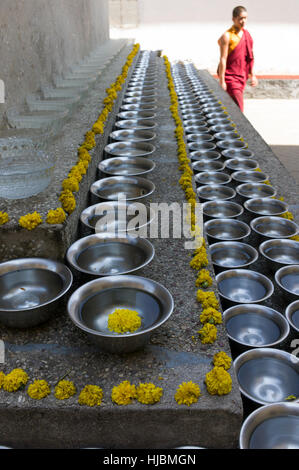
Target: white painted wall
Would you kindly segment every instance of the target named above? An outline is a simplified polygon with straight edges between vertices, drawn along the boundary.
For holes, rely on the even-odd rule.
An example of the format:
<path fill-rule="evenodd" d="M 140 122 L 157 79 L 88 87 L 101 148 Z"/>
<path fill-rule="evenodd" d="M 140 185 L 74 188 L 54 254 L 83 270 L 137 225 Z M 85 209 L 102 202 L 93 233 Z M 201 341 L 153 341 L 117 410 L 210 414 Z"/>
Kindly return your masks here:
<path fill-rule="evenodd" d="M 256 72 L 260 74 L 299 74 L 299 0 L 250 0 L 246 2 L 230 0 L 138 0 L 140 26 L 133 30 L 111 30 L 111 37 L 135 37 L 144 49 L 161 49 L 171 59 L 190 59 L 202 68 L 206 68 L 215 74 L 219 58 L 219 48 L 217 42 L 220 35 L 231 26 L 232 9 L 236 6 L 241 4 L 247 8 L 248 14 L 247 28 L 254 39 L 254 49 L 256 68 Z"/>

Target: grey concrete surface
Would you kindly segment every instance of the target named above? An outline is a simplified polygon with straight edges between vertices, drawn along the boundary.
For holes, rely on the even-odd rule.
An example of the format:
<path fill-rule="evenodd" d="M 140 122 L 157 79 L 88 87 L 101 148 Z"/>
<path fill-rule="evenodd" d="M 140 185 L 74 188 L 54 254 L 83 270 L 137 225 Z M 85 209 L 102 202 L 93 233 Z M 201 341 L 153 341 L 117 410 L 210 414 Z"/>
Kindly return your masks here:
<path fill-rule="evenodd" d="M 1 210 L 6 211 L 10 217 L 10 221 L 1 227 L 0 234 L 0 257 L 2 261 L 18 257 L 33 256 L 49 257 L 55 259 L 63 259 L 68 246 L 74 241 L 77 233 L 78 222 L 81 211 L 88 205 L 89 195 L 89 186 L 95 179 L 97 164 L 97 160 L 93 157 L 87 173 L 80 184 L 80 190 L 76 195 L 76 208 L 63 225 L 56 225 L 50 226 L 44 223 L 31 232 L 19 226 L 18 221 L 20 216 L 36 211 L 40 213 L 45 222 L 48 210 L 60 207 L 59 197 L 62 182 L 69 172 L 71 167 L 76 164 L 78 158 L 77 149 L 84 140 L 85 132 L 91 129 L 92 125 L 98 117 L 102 109 L 102 101 L 106 95 L 106 89 L 120 73 L 132 46 L 128 46 L 123 49 L 115 60 L 107 66 L 94 88 L 90 90 L 83 103 L 73 114 L 71 118 L 61 129 L 56 138 L 49 141 L 47 152 L 56 158 L 56 162 L 53 180 L 46 190 L 39 194 L 26 199 L 14 200 L 6 200 L 1 198 L 0 204 Z M 105 131 L 105 135 L 96 136 L 97 148 L 99 153 L 103 149 L 115 119 L 115 113 L 118 108 L 124 89 L 119 96 L 113 112 L 110 115 Z M 93 148 L 91 156 L 96 152 Z"/>
<path fill-rule="evenodd" d="M 67 379 L 74 381 L 79 392 L 85 384 L 97 384 L 103 388 L 104 398 L 102 405 L 95 409 L 77 405 L 78 394 L 65 402 L 59 402 L 52 395 L 38 402 L 30 399 L 24 391 L 11 394 L 0 391 L 0 441 L 15 447 L 77 448 L 82 447 L 129 448 L 173 448 L 186 445 L 195 445 L 208 448 L 236 448 L 243 416 L 241 399 L 236 377 L 233 368 L 229 370 L 233 383 L 232 393 L 222 396 L 208 395 L 204 382 L 205 374 L 213 367 L 212 360 L 214 353 L 223 350 L 230 354 L 227 336 L 223 325 L 219 325 L 217 341 L 211 345 L 203 345 L 199 340 L 193 341 L 192 336 L 198 337 L 200 307 L 196 300 L 195 273 L 189 266 L 190 255 L 184 247 L 185 239 L 151 239 L 156 251 L 155 259 L 138 274 L 159 282 L 169 289 L 174 299 L 175 307 L 171 318 L 154 333 L 149 344 L 143 351 L 117 356 L 99 352 L 90 344 L 85 335 L 74 326 L 63 309 L 49 322 L 33 329 L 23 331 L 1 328 L 1 337 L 6 343 L 6 360 L 3 370 L 8 371 L 15 367 L 22 367 L 28 372 L 30 379 L 41 378 L 48 380 L 52 388 L 59 378 L 68 373 Z M 185 202 L 184 193 L 178 183 L 181 174 L 178 169 L 174 124 L 169 109 L 170 102 L 163 62 L 157 58 L 159 73 L 156 151 L 152 156 L 157 165 L 149 177 L 156 185 L 156 190 L 151 197 L 151 202 Z M 152 406 L 136 403 L 123 407 L 112 404 L 110 397 L 112 387 L 124 380 L 129 380 L 137 385 L 141 382 L 153 382 L 165 389 L 160 403 Z M 202 394 L 198 402 L 189 407 L 175 403 L 174 395 L 181 382 L 190 380 L 199 384 Z M 80 281 L 75 282 L 72 291 L 80 285 Z"/>
<path fill-rule="evenodd" d="M 51 83 L 54 76 L 62 74 L 69 66 L 80 60 L 90 52 L 109 39 L 109 29 L 108 0 L 50 0 L 12 0 L 0 2 L 0 53 L 1 61 L 0 78 L 5 84 L 5 103 L 0 105 L 0 127 L 3 114 L 8 107 L 23 103 L 27 94 L 37 91 L 41 85 Z"/>

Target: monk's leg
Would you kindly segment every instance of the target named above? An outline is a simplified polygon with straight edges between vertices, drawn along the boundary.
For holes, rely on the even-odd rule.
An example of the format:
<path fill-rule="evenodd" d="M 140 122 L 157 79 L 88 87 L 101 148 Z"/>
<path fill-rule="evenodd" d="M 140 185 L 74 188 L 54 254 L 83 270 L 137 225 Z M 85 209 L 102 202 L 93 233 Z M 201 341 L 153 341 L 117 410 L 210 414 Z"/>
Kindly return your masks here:
<path fill-rule="evenodd" d="M 239 88 L 235 88 L 228 85 L 227 86 L 227 92 L 231 97 L 237 105 L 238 105 L 242 112 L 244 111 L 244 105 L 243 94 L 243 90 Z"/>

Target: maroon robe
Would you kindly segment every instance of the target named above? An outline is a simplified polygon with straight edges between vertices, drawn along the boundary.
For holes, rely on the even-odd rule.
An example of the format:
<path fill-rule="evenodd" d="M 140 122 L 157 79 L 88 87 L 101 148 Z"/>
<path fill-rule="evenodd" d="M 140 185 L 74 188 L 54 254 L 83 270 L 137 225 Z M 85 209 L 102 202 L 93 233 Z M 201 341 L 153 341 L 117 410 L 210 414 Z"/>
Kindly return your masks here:
<path fill-rule="evenodd" d="M 227 92 L 234 100 L 243 112 L 244 107 L 243 102 L 243 93 L 248 76 L 252 69 L 254 60 L 253 55 L 253 41 L 248 31 L 244 29 L 242 37 L 238 44 L 228 56 L 226 65 L 225 80 L 227 87 Z"/>

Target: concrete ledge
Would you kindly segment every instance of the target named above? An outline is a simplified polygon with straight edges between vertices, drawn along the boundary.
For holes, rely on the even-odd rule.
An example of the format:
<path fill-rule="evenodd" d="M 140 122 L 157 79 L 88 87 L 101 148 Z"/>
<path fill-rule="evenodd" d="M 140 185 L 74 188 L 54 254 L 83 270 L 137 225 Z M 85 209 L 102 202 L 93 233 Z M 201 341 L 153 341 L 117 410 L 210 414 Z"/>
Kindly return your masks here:
<path fill-rule="evenodd" d="M 104 134 L 96 136 L 96 148 L 91 151 L 92 160 L 87 171 L 80 184 L 79 192 L 75 194 L 77 207 L 74 212 L 68 217 L 63 225 L 49 225 L 44 223 L 29 232 L 18 225 L 19 216 L 36 211 L 40 213 L 44 221 L 49 209 L 55 209 L 60 206 L 59 197 L 61 190 L 61 184 L 71 168 L 77 161 L 77 149 L 84 138 L 85 133 L 91 128 L 101 111 L 102 101 L 106 95 L 105 90 L 117 76 L 120 72 L 132 47 L 128 46 L 123 49 L 119 55 L 104 71 L 99 82 L 88 94 L 82 106 L 78 108 L 69 121 L 63 127 L 59 135 L 48 142 L 47 151 L 56 156 L 56 164 L 53 181 L 47 189 L 38 195 L 29 198 L 16 200 L 7 200 L 1 199 L 0 210 L 7 212 L 11 220 L 6 224 L 0 227 L 0 260 L 4 261 L 15 258 L 22 257 L 39 256 L 62 260 L 67 249 L 77 236 L 78 222 L 82 210 L 89 205 L 89 186 L 95 179 L 98 164 L 102 157 L 102 153 L 115 120 L 115 116 L 126 87 L 120 92 L 107 122 Z"/>

